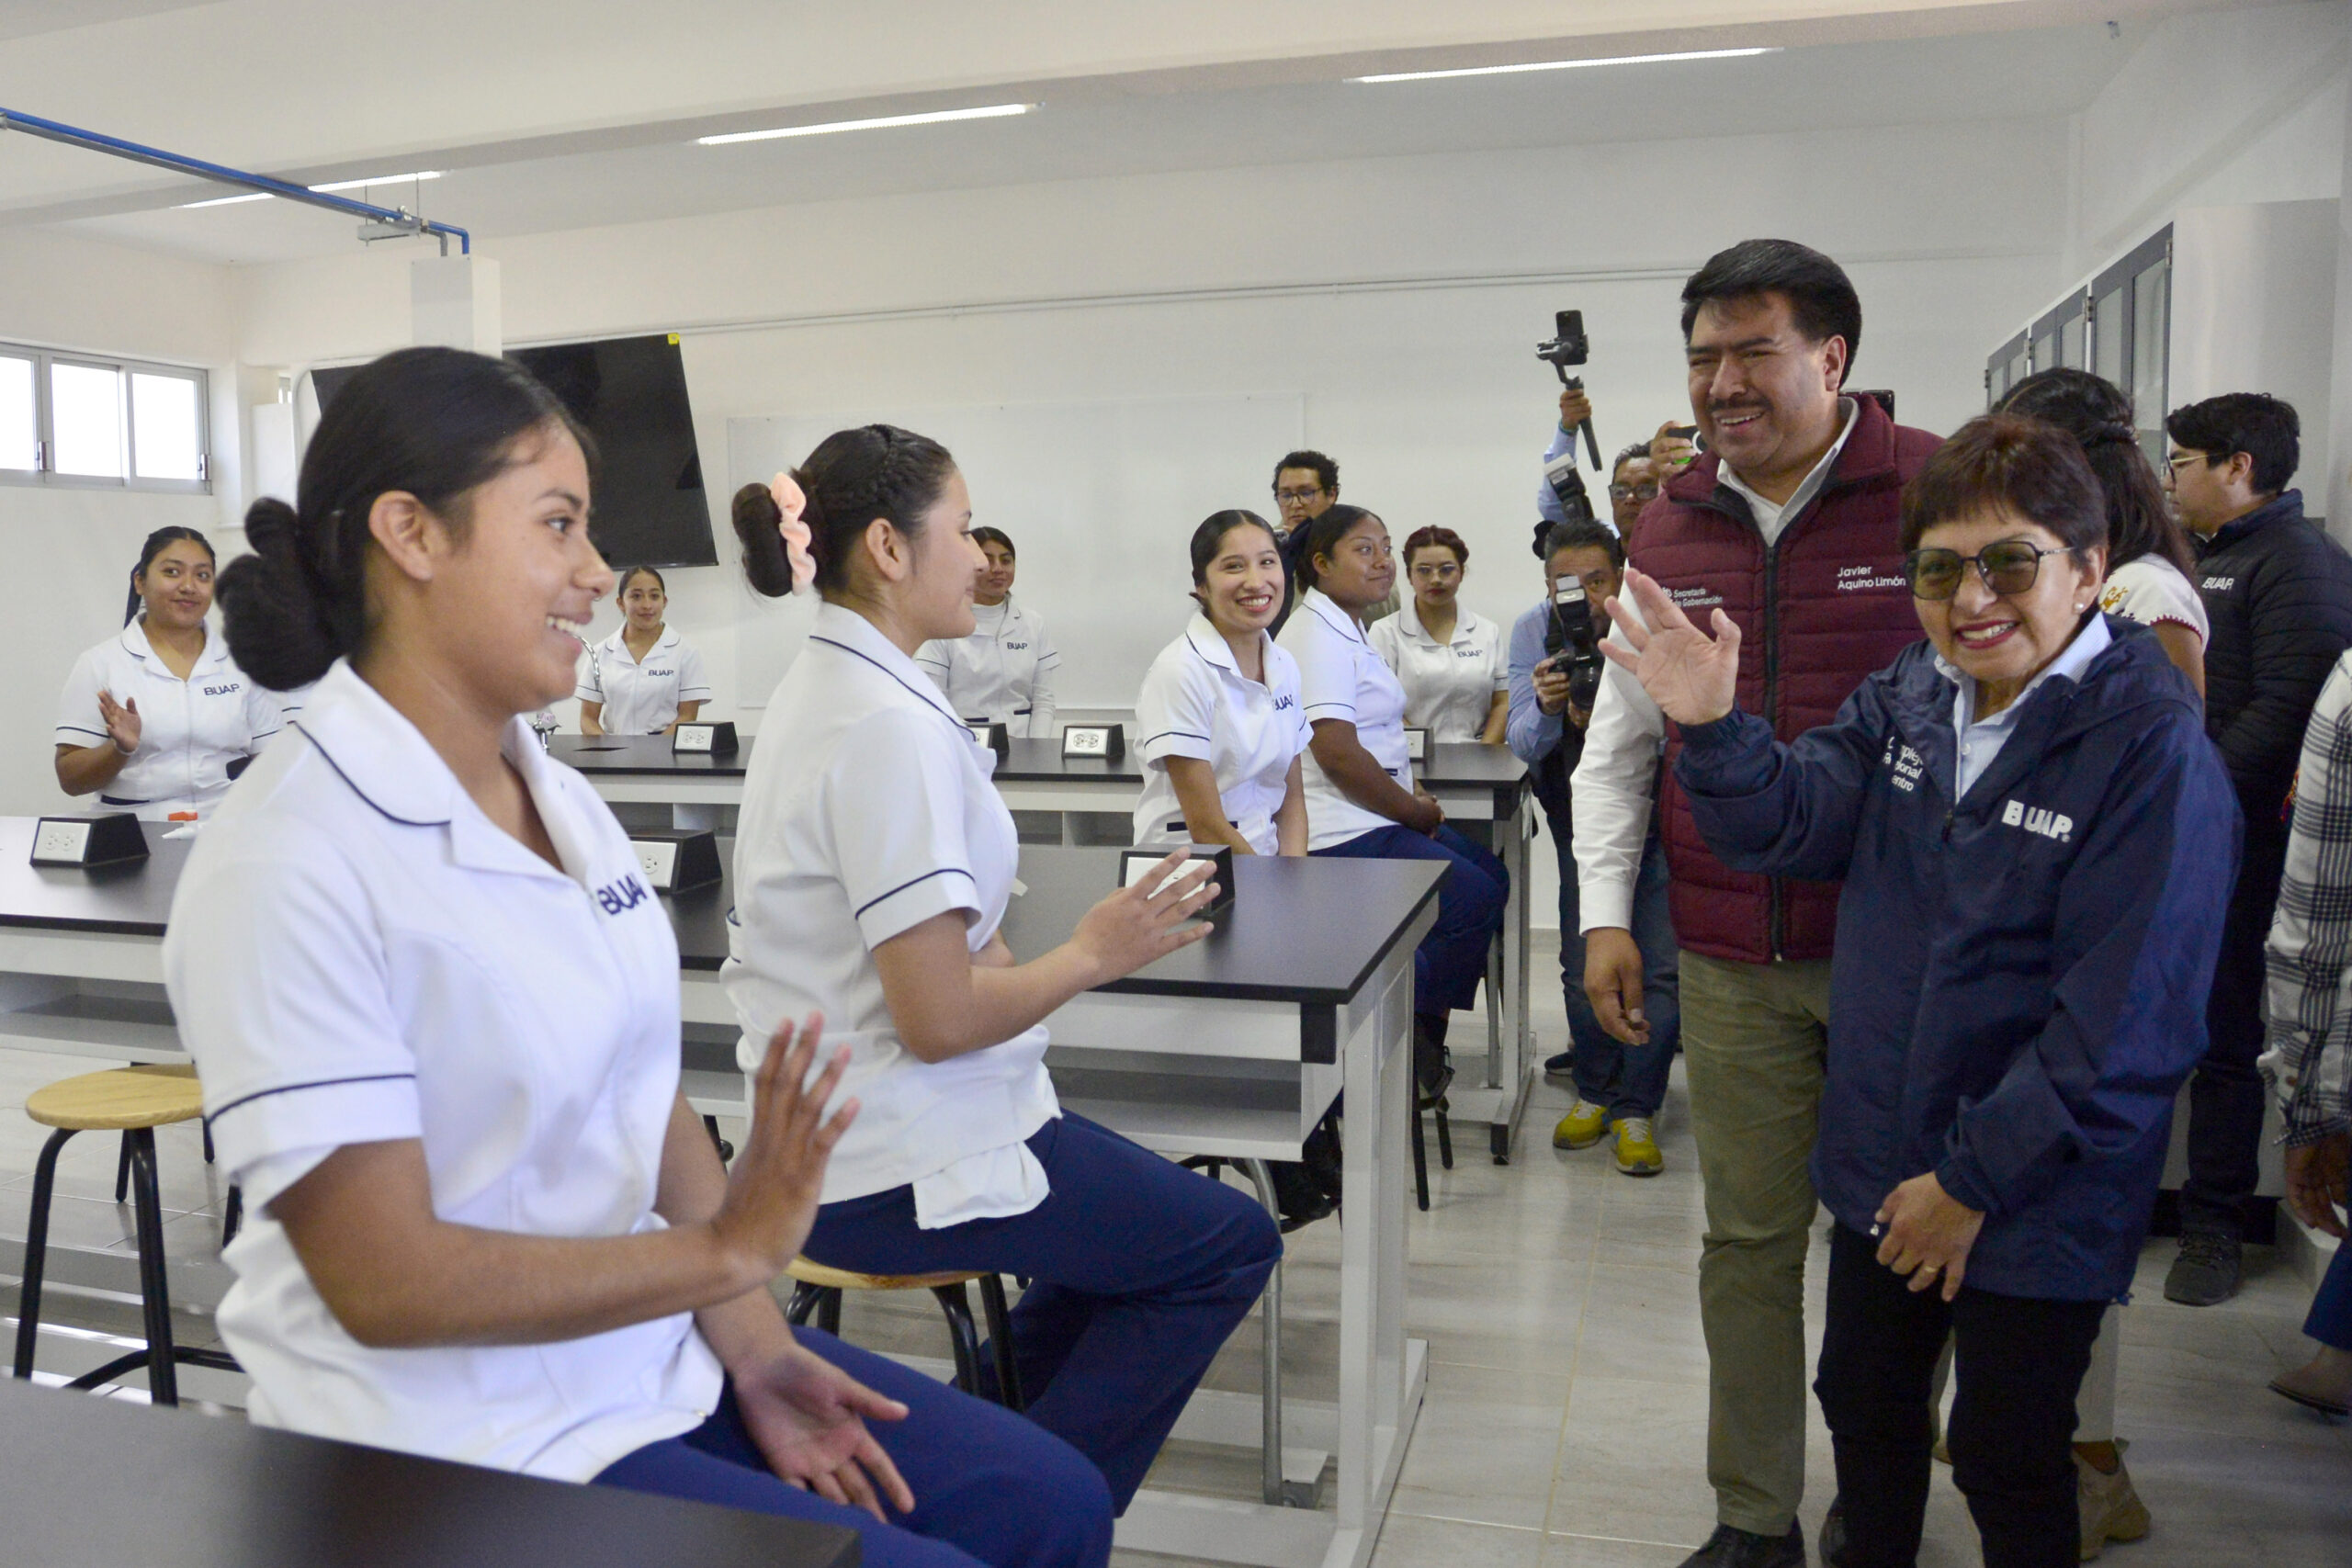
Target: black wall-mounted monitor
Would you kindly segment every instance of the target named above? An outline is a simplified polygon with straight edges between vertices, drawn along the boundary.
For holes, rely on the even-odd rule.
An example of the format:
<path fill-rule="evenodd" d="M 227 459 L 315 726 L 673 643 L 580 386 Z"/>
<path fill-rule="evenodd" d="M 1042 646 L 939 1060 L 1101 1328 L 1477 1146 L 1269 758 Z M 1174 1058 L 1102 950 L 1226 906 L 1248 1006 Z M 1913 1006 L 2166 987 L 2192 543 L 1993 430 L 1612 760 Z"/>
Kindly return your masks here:
<path fill-rule="evenodd" d="M 600 451 L 591 534 L 601 553 L 616 569 L 638 565 L 662 567 L 716 564 L 717 557 L 679 345 L 674 335 L 654 335 L 518 349 L 507 355 L 548 386 L 591 433 Z M 322 412 L 359 366 L 315 368 L 311 373 L 318 403 Z"/>
<path fill-rule="evenodd" d="M 674 333 L 519 349 L 507 355 L 548 386 L 594 437 L 600 455 L 590 533 L 600 551 L 616 568 L 712 565 L 718 560 L 679 344 Z"/>

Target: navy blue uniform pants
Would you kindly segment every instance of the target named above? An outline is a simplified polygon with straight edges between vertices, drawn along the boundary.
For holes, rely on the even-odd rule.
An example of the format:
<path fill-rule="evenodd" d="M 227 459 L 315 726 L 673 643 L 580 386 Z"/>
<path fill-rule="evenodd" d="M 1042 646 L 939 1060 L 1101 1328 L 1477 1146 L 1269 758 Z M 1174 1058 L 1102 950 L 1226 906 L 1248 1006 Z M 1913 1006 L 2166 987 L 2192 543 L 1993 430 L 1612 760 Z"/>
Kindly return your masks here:
<path fill-rule="evenodd" d="M 2307 1337 L 2325 1346 L 2340 1350 L 2352 1351 L 2352 1246 L 2341 1247 L 2334 1257 L 2310 1307 L 2303 1331 Z"/>
<path fill-rule="evenodd" d="M 1440 886 L 1437 919 L 1415 954 L 1415 1012 L 1432 1016 L 1475 1005 L 1479 983 L 1486 975 L 1490 944 L 1502 925 L 1509 885 L 1508 874 L 1498 857 L 1450 827 L 1442 826 L 1434 837 L 1392 824 L 1312 853 L 1323 857 L 1437 861 L 1449 863 L 1451 871 Z"/>
<path fill-rule="evenodd" d="M 823 1206 L 803 1252 L 815 1261 L 859 1272 L 900 1275 L 945 1270 L 994 1270 L 1031 1280 L 1010 1315 L 1009 1330 L 1029 1417 L 1094 1461 L 1108 1483 L 1115 1509 L 1123 1512 L 1214 1356 L 1260 1297 L 1283 1248 L 1279 1231 L 1265 1209 L 1240 1191 L 1179 1166 L 1080 1117 L 1064 1113 L 1027 1141 L 1051 1184 L 1047 1199 L 1025 1214 L 919 1229 L 910 1186 Z"/>
<path fill-rule="evenodd" d="M 867 1385 L 910 1406 L 905 1421 L 870 1425 L 915 1495 L 916 1509 L 886 1527 L 863 1511 L 832 1503 L 780 1480 L 770 1469 L 743 1422 L 730 1384 L 712 1417 L 694 1432 L 639 1450 L 602 1472 L 596 1483 L 858 1529 L 865 1568 L 1098 1568 L 1107 1561 L 1112 1536 L 1110 1498 L 1099 1471 L 1074 1450 L 1020 1416 L 811 1328 L 794 1330 L 799 1343 Z"/>

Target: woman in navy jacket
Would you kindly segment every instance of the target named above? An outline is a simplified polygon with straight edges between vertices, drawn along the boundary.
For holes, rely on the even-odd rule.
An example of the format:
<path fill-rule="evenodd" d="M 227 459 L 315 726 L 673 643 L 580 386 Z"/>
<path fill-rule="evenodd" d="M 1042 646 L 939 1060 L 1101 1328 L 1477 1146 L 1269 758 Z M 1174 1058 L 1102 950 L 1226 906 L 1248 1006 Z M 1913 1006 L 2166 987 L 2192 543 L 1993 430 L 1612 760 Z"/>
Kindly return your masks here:
<path fill-rule="evenodd" d="M 1734 707 L 1738 630 L 1718 610 L 1711 639 L 1638 572 L 1626 574 L 1651 633 L 1611 602 L 1625 648 L 1609 647 L 1683 729 L 1678 773 L 1708 844 L 1732 867 L 1767 874 L 1845 882 L 1835 944 L 1826 1084 L 1812 1173 L 1834 1220 L 1826 1325 L 1815 1389 L 1833 1436 L 1847 1534 L 1840 1568 L 1911 1563 L 1918 1547 L 1929 1471 L 1931 1375 L 1947 1335 L 1956 1339 L 1958 1393 L 1947 1437 L 1990 1568 L 2074 1564 L 2077 1551 L 2073 1403 L 2105 1304 L 2128 1290 L 2162 1168 L 2174 1096 L 2204 1049 L 2203 1010 L 2237 856 L 2239 813 L 2192 693 L 2152 635 L 2096 612 L 2107 544 L 2101 495 L 2073 439 L 2041 423 L 1997 414 L 1971 423 L 1936 452 L 1903 499 L 1906 574 L 1928 639 L 1861 685 L 1832 723 L 1781 745 L 1767 721 Z"/>

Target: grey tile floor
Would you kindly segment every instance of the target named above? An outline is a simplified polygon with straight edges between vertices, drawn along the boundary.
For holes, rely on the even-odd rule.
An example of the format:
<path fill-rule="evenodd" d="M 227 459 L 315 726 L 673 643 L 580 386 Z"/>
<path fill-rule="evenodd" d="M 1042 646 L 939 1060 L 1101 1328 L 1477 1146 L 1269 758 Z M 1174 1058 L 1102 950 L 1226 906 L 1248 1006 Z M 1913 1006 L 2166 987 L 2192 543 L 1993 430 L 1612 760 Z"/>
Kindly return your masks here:
<path fill-rule="evenodd" d="M 1428 1395 L 1374 1560 L 1378 1568 L 1671 1568 L 1713 1529 L 1713 1498 L 1704 1480 L 1705 1357 L 1694 1300 L 1702 1211 L 1679 1072 L 1660 1128 L 1668 1169 L 1646 1181 L 1620 1177 L 1602 1147 L 1570 1155 L 1551 1150 L 1547 1134 L 1570 1098 L 1562 1085 L 1541 1085 L 1514 1165 L 1492 1166 L 1481 1130 L 1463 1128 L 1453 1171 L 1432 1169 L 1433 1210 L 1411 1217 L 1408 1325 L 1431 1348 Z M 2109 1550 L 2120 1568 L 2255 1563 L 2278 1568 L 2352 1563 L 2352 1428 L 2323 1422 L 2265 1391 L 2267 1379 L 2311 1353 L 2299 1330 L 2309 1287 L 2258 1248 L 2245 1292 L 2227 1306 L 2194 1312 L 2161 1300 L 2169 1244 L 2153 1243 L 2143 1259 L 2135 1302 L 2126 1314 L 2120 1413 L 2133 1474 L 2156 1519 L 2148 1540 Z M 1291 1237 L 1284 1353 L 1293 1395 L 1329 1398 L 1336 1361 L 1337 1229 L 1327 1223 Z M 0 1053 L 0 1212 L 25 1204 L 40 1135 L 19 1109 L 30 1089 L 94 1066 L 82 1060 Z M 222 1184 L 202 1163 L 196 1132 L 184 1126 L 159 1135 L 173 1255 L 204 1257 L 216 1238 Z M 129 1215 L 112 1205 L 113 1141 L 84 1136 L 64 1161 L 58 1228 L 91 1244 L 128 1247 Z M 40 1370 L 69 1376 L 116 1353 L 90 1334 L 138 1337 L 136 1304 L 52 1293 Z M 853 1300 L 843 1332 L 871 1348 L 942 1356 L 945 1343 L 929 1301 Z M 1255 1455 L 1178 1442 L 1154 1469 L 1153 1485 L 1246 1498 L 1255 1495 Z M 1964 1506 L 1939 1468 L 1920 1562 L 1927 1568 L 1956 1568 L 1980 1561 Z M 1826 1434 L 1815 1414 L 1808 1435 L 1807 1535 L 1815 1532 L 1834 1484 Z M 1236 1337 L 1209 1376 L 1216 1387 L 1254 1390 L 1259 1355 L 1254 1326 Z M 186 1394 L 232 1409 L 243 1402 L 241 1379 L 189 1371 Z M 209 1319 L 184 1312 L 177 1320 L 187 1343 L 212 1342 Z M 1177 1560 L 1121 1552 L 1122 1568 L 1171 1568 Z M 1807 1283 L 1817 1314 L 1825 1259 L 1816 1247 Z M 14 1333 L 15 1290 L 3 1287 L 0 1312 Z M 1556 1007 L 1539 1021 L 1548 1041 L 1562 1033 Z"/>

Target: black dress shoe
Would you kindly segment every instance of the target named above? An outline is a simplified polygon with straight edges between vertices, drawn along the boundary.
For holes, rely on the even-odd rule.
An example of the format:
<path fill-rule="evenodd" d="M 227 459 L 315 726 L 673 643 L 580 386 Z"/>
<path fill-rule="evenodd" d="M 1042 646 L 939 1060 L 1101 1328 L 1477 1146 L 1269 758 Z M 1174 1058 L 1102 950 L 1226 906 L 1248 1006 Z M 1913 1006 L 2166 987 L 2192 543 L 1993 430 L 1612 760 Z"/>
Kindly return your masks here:
<path fill-rule="evenodd" d="M 1680 1568 L 1808 1568 L 1801 1525 L 1793 1524 L 1784 1537 L 1770 1537 L 1743 1530 L 1721 1524 L 1704 1545 L 1684 1561 Z"/>

